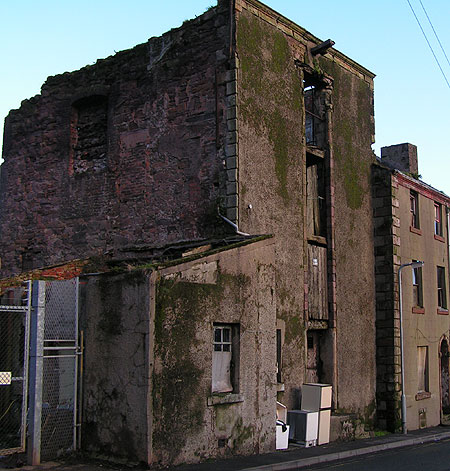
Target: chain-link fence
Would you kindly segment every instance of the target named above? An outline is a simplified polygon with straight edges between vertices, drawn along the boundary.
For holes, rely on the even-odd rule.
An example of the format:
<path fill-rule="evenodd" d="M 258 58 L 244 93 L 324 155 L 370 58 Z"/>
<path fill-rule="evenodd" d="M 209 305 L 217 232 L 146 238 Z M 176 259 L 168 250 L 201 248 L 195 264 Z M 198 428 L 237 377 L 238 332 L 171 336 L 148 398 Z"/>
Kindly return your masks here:
<path fill-rule="evenodd" d="M 0 455 L 3 455 L 25 450 L 27 395 L 28 345 L 30 306 L 30 282 L 25 282 L 23 286 L 7 289 L 0 298 Z"/>
<path fill-rule="evenodd" d="M 78 280 L 46 282 L 43 379 L 41 431 L 41 458 L 45 460 L 54 458 L 75 448 L 77 407 L 78 317 Z"/>

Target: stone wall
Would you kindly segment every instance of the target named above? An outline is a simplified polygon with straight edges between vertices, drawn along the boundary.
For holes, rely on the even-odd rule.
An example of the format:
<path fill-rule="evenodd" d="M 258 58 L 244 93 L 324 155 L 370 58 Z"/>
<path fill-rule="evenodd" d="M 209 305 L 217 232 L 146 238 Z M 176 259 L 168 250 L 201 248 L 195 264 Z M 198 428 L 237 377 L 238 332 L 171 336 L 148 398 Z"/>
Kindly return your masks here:
<path fill-rule="evenodd" d="M 162 245 L 182 240 L 201 238 L 221 230 L 216 207 L 225 194 L 226 179 L 224 169 L 227 109 L 225 99 L 228 80 L 229 9 L 226 2 L 221 2 L 218 7 L 164 35 L 74 72 L 48 78 L 42 88 L 41 94 L 23 102 L 20 109 L 11 111 L 5 122 L 4 149 L 1 175 L 0 206 L 1 275 L 6 276 L 24 270 L 100 253 L 133 253 L 135 247 Z"/>
<path fill-rule="evenodd" d="M 374 230 L 374 243 L 376 286 L 376 333 L 377 363 L 377 420 L 379 428 L 394 431 L 400 426 L 401 359 L 400 354 L 400 331 L 398 301 L 398 282 L 395 275 L 400 265 L 398 228 L 400 224 L 398 216 L 398 205 L 394 198 L 397 184 L 393 180 L 391 171 L 375 164 L 372 168 L 372 187 Z"/>

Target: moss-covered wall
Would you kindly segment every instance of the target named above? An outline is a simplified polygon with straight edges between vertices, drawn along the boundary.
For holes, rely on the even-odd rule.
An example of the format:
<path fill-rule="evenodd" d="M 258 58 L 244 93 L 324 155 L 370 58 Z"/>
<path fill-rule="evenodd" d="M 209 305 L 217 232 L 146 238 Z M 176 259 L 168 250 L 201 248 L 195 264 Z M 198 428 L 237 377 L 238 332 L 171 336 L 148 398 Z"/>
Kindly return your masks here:
<path fill-rule="evenodd" d="M 273 451 L 275 435 L 276 371 L 275 356 L 275 305 L 273 297 L 273 242 L 266 240 L 172 267 L 161 271 L 156 286 L 154 365 L 152 384 L 153 430 L 152 438 L 153 462 L 161 464 L 176 464 L 199 461 L 213 457 Z M 224 323 L 239 325 L 239 357 L 233 361 L 239 366 L 239 379 L 232 394 L 212 394 L 212 369 L 213 323 Z"/>
<path fill-rule="evenodd" d="M 243 230 L 252 233 L 271 233 L 275 235 L 276 249 L 276 272 L 277 316 L 285 325 L 285 342 L 283 363 L 284 381 L 289 386 L 282 399 L 291 408 L 299 408 L 296 391 L 303 381 L 304 363 L 303 278 L 303 213 L 304 207 L 303 136 L 302 132 L 303 104 L 301 79 L 293 60 L 303 57 L 304 47 L 267 22 L 257 17 L 248 10 L 243 9 L 237 13 L 236 39 L 236 53 L 239 60 L 238 79 L 238 101 L 240 224 Z"/>
<path fill-rule="evenodd" d="M 319 63 L 322 70 L 333 78 L 332 113 L 332 131 L 334 166 L 334 191 L 335 195 L 334 216 L 334 237 L 336 268 L 336 311 L 338 408 L 342 410 L 356 412 L 364 416 L 375 399 L 375 282 L 371 188 L 371 166 L 375 158 L 371 149 L 372 137 L 374 133 L 373 116 L 373 85 L 370 79 L 345 68 L 336 61 L 327 56 L 320 59 Z"/>
<path fill-rule="evenodd" d="M 329 76 L 333 84 L 330 152 L 325 148 L 326 159 L 331 155 L 330 173 L 327 178 L 330 185 L 327 203 L 335 205 L 328 212 L 329 269 L 336 270 L 328 277 L 336 292 L 336 336 L 337 398 L 336 407 L 364 415 L 373 402 L 375 391 L 374 271 L 372 214 L 370 192 L 370 166 L 373 161 L 371 146 L 373 133 L 373 74 L 336 51 L 315 58 L 307 51 L 318 39 L 253 0 L 239 0 L 236 14 L 236 54 L 239 60 L 238 79 L 239 187 L 239 223 L 242 230 L 252 233 L 274 233 L 276 245 L 276 275 L 277 317 L 285 329 L 283 371 L 286 393 L 279 398 L 291 408 L 299 406 L 297 390 L 305 380 L 304 259 L 305 248 L 304 211 L 306 204 L 305 146 L 302 73 L 305 62 L 319 76 Z M 332 340 L 327 348 L 327 379 L 333 377 Z"/>

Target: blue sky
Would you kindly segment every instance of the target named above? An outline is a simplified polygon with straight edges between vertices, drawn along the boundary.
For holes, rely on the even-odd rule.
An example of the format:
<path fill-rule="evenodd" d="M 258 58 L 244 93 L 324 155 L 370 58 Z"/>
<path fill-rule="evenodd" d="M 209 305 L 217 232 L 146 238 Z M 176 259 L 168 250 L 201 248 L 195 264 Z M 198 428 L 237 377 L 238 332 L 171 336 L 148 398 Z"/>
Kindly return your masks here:
<path fill-rule="evenodd" d="M 265 3 L 323 40 L 330 38 L 336 42 L 336 48 L 376 74 L 375 83 L 375 108 L 376 140 L 374 151 L 379 156 L 381 146 L 409 142 L 418 146 L 419 171 L 426 182 L 450 195 L 450 152 L 444 141 L 449 131 L 450 91 L 434 59 L 406 0 L 322 0 L 316 3 L 302 0 L 267 0 Z M 0 0 L 0 51 L 1 63 L 0 86 L 0 120 L 2 128 L 4 118 L 10 109 L 18 108 L 21 101 L 40 93 L 40 87 L 48 76 L 74 70 L 145 41 L 181 24 L 185 20 L 199 15 L 217 1 L 213 0 L 79 0 L 72 2 L 65 0 Z M 422 0 L 446 53 L 450 58 L 450 2 L 446 0 Z M 418 0 L 410 0 L 423 26 L 449 81 L 450 69 Z"/>

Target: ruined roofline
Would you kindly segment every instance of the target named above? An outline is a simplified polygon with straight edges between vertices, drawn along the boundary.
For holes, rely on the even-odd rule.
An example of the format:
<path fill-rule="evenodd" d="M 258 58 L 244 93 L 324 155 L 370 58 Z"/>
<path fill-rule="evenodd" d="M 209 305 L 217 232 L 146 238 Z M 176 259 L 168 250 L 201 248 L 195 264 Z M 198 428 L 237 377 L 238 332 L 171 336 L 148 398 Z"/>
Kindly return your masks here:
<path fill-rule="evenodd" d="M 286 17 L 264 4 L 256 0 L 235 0 L 235 9 L 239 9 L 245 8 L 262 19 L 275 26 L 279 27 L 280 30 L 305 44 L 311 42 L 317 45 L 323 42 L 308 31 Z M 346 69 L 368 82 L 372 82 L 376 75 L 369 70 L 334 48 L 329 48 L 328 53 Z"/>

